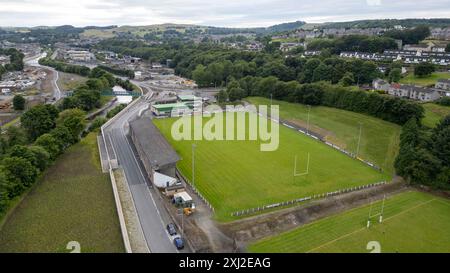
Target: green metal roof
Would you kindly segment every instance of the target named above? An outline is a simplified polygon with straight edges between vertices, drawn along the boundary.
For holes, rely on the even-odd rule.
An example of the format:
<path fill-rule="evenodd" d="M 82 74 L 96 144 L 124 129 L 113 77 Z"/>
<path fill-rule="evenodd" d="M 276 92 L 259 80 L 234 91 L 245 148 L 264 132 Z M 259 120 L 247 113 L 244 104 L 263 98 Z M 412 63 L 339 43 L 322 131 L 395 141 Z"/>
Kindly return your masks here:
<path fill-rule="evenodd" d="M 200 97 L 197 97 L 193 95 L 178 95 L 178 98 L 183 101 L 187 101 L 202 100 Z"/>
<path fill-rule="evenodd" d="M 177 109 L 182 108 L 189 108 L 189 106 L 184 103 L 173 103 L 169 104 L 164 104 L 152 105 L 153 108 L 156 109 L 160 111 L 165 110 Z"/>

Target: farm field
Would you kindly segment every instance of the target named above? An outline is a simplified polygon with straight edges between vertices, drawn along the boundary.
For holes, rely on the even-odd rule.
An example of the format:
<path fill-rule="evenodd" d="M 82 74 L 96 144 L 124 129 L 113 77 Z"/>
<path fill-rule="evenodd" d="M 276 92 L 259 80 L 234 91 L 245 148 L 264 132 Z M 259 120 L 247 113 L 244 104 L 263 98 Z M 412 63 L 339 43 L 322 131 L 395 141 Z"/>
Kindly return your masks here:
<path fill-rule="evenodd" d="M 427 126 L 428 127 L 433 128 L 440 122 L 442 118 L 444 118 L 448 115 L 450 115 L 450 107 L 446 106 L 444 106 L 432 103 L 422 104 L 425 110 L 425 116 L 422 121 L 423 125 Z"/>
<path fill-rule="evenodd" d="M 326 140 L 339 146 L 351 152 L 356 153 L 360 128 L 359 122 L 362 123 L 360 150 L 360 157 L 361 157 L 375 164 L 391 174 L 395 171 L 393 166 L 399 147 L 399 138 L 401 130 L 401 126 L 369 116 L 353 112 L 328 107 L 319 106 L 311 108 L 310 117 L 310 130 L 324 136 Z M 280 118 L 297 124 L 306 128 L 308 117 L 308 107 L 301 104 L 284 102 L 274 100 L 273 103 L 280 106 Z M 270 100 L 265 98 L 255 97 L 245 99 L 255 105 L 270 105 Z"/>
<path fill-rule="evenodd" d="M 260 141 L 175 141 L 171 135 L 172 125 L 177 119 L 158 119 L 154 121 L 156 125 L 166 137 L 182 159 L 178 164 L 179 170 L 192 182 L 192 144 L 196 143 L 195 158 L 195 186 L 215 208 L 216 218 L 221 221 L 227 221 L 235 219 L 230 213 L 237 211 L 305 197 L 351 187 L 369 184 L 387 180 L 390 176 L 379 172 L 356 160 L 351 158 L 328 146 L 284 126 L 280 126 L 280 144 L 278 150 L 271 152 L 260 152 Z M 298 156 L 298 173 L 306 172 L 308 152 L 310 156 L 310 166 L 308 175 L 294 177 L 295 156 Z M 204 117 L 204 123 L 209 121 Z"/>
<path fill-rule="evenodd" d="M 384 219 L 381 224 L 375 221 L 379 218 L 374 216 L 370 229 L 366 227 L 369 213 L 372 208 L 372 216 L 381 213 L 382 201 L 373 204 L 358 208 L 320 220 L 296 229 L 271 238 L 264 239 L 249 246 L 249 252 L 314 252 L 337 253 L 368 253 L 367 244 L 372 241 L 380 242 L 382 253 L 392 253 L 396 252 L 407 253 L 450 252 L 450 200 L 415 191 L 408 191 L 386 198 L 384 209 Z"/>
<path fill-rule="evenodd" d="M 409 84 L 425 86 L 429 86 L 433 85 L 434 86 L 439 79 L 450 79 L 450 72 L 436 72 L 431 75 L 432 76 L 420 78 L 422 77 L 417 77 L 411 72 L 405 77 L 400 80 L 400 83 L 405 84 Z"/>
<path fill-rule="evenodd" d="M 81 252 L 124 252 L 123 243 L 111 185 L 109 177 L 101 172 L 96 139 L 96 134 L 90 134 L 78 144 L 68 149 L 66 153 L 59 158 L 56 163 L 45 172 L 43 176 L 11 213 L 0 230 L 0 253 L 7 252 L 70 252 L 66 248 L 69 241 L 78 241 L 81 246 Z"/>

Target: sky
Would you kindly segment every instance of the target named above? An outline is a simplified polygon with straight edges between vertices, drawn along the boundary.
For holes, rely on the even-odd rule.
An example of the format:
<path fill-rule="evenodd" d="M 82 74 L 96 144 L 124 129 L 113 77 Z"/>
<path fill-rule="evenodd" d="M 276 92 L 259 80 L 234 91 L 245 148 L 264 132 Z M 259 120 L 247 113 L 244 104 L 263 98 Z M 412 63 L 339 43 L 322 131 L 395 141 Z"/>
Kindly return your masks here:
<path fill-rule="evenodd" d="M 0 0 L 0 26 L 47 26 L 68 25 L 81 26 L 134 25 L 146 25 L 166 23 L 191 24 L 230 27 L 264 27 L 285 22 L 290 22 L 299 20 L 314 23 L 345 21 L 367 19 L 404 18 L 450 18 L 450 0 L 303 0 L 158 0 L 76 0 L 72 1 L 50 0 Z"/>

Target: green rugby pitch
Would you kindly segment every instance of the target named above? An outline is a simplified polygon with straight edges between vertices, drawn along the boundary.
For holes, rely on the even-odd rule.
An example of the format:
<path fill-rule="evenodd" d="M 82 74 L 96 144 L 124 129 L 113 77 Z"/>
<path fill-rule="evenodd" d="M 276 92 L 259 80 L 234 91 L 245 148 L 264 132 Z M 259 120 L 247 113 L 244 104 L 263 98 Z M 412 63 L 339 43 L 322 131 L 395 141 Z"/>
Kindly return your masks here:
<path fill-rule="evenodd" d="M 215 208 L 216 219 L 220 221 L 229 221 L 237 219 L 231 216 L 233 212 L 314 195 L 388 180 L 389 176 L 373 169 L 364 164 L 294 130 L 280 126 L 280 141 L 279 148 L 272 152 L 260 152 L 260 141 L 175 141 L 171 135 L 171 129 L 173 124 L 177 119 L 159 119 L 154 121 L 157 126 L 182 159 L 178 164 L 178 168 L 188 179 L 192 181 L 192 144 L 196 143 L 195 160 L 195 186 Z M 298 173 L 306 171 L 308 152 L 310 156 L 310 167 L 308 175 L 298 177 L 294 177 L 294 168 L 295 156 L 298 156 Z M 204 124 L 208 119 L 204 118 Z"/>
<path fill-rule="evenodd" d="M 382 253 L 419 253 L 450 252 L 450 200 L 415 191 L 409 191 L 392 196 L 386 199 L 384 209 L 384 220 L 381 224 L 377 222 L 378 217 L 372 217 L 370 229 L 366 227 L 370 210 L 372 209 L 372 215 L 381 213 L 382 201 L 352 210 L 320 220 L 288 232 L 256 242 L 248 247 L 249 252 L 272 253 L 293 253 L 313 252 L 336 253 L 368 253 L 367 244 L 373 241 L 379 242 Z"/>

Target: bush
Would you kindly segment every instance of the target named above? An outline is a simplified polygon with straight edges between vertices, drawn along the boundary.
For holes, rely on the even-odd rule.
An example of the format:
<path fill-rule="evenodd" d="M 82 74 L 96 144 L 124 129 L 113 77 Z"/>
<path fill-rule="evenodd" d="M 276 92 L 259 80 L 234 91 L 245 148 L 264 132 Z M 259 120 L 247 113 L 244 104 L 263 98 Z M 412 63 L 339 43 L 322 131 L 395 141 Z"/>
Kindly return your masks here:
<path fill-rule="evenodd" d="M 89 128 L 89 131 L 93 131 L 99 128 L 104 124 L 106 123 L 108 119 L 103 117 L 99 117 L 95 118 L 93 122 L 91 124 Z"/>

